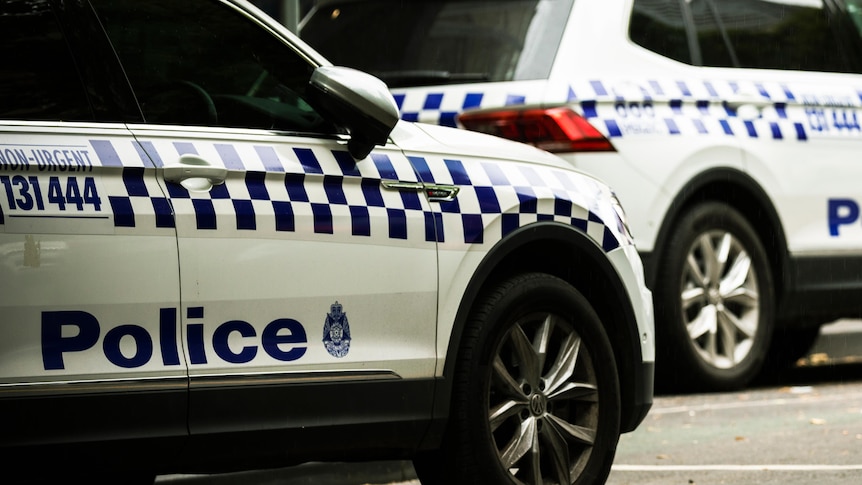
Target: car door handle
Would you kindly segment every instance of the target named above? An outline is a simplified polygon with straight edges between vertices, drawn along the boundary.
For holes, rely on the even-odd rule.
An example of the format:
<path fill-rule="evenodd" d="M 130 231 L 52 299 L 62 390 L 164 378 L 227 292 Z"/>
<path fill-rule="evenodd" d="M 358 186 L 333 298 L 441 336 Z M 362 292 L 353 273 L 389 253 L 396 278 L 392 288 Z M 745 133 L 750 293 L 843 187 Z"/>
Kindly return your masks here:
<path fill-rule="evenodd" d="M 738 117 L 745 120 L 753 120 L 761 117 L 763 109 L 773 105 L 773 101 L 758 95 L 754 95 L 738 94 L 731 97 L 724 102 L 725 107 L 735 112 Z"/>
<path fill-rule="evenodd" d="M 228 171 L 226 168 L 214 166 L 201 157 L 194 155 L 187 154 L 181 156 L 176 164 L 172 164 L 164 166 L 164 177 L 167 182 L 176 183 L 181 185 L 188 190 L 194 192 L 206 192 L 212 189 L 213 186 L 222 184 L 227 177 Z"/>
<path fill-rule="evenodd" d="M 726 100 L 727 107 L 728 106 L 735 109 L 746 105 L 750 105 L 761 109 L 772 105 L 774 103 L 770 100 L 759 96 L 747 96 L 743 95 L 741 96 L 733 96 Z"/>
<path fill-rule="evenodd" d="M 454 200 L 460 190 L 459 186 L 449 185 L 431 184 L 415 182 L 383 181 L 381 183 L 384 188 L 392 190 L 398 190 L 413 191 L 417 192 L 424 191 L 430 202 L 448 202 Z"/>

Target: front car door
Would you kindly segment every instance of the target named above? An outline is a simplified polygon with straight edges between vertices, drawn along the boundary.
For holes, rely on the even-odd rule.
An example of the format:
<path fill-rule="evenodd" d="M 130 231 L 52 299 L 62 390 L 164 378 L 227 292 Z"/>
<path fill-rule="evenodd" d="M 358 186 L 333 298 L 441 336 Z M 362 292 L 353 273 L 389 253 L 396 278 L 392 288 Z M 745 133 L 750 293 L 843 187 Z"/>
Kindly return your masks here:
<path fill-rule="evenodd" d="M 244 429 L 325 428 L 357 418 L 415 423 L 430 414 L 435 362 L 437 268 L 435 235 L 429 203 L 416 192 L 385 188 L 385 182 L 417 182 L 408 159 L 394 146 L 379 147 L 367 158 L 356 161 L 348 154 L 344 136 L 312 107 L 305 90 L 316 63 L 277 35 L 234 6 L 211 0 L 127 2 L 93 1 L 124 65 L 148 123 L 130 126 L 152 163 L 162 168 L 177 223 L 181 267 L 182 317 L 191 383 L 190 428 L 192 435 L 222 433 Z M 406 427 L 399 433 L 419 432 Z"/>

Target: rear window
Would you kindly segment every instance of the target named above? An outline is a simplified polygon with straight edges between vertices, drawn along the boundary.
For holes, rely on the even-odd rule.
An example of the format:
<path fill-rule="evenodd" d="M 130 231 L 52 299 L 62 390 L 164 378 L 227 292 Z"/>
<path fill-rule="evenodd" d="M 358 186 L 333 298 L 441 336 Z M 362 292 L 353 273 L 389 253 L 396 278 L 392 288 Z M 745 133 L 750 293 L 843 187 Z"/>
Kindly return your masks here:
<path fill-rule="evenodd" d="M 313 9 L 299 26 L 302 38 L 336 65 L 353 67 L 376 75 L 393 87 L 439 84 L 543 79 L 548 77 L 574 0 L 519 0 L 497 1 L 462 0 L 435 1 L 413 0 L 372 0 L 360 1 L 324 2 Z"/>

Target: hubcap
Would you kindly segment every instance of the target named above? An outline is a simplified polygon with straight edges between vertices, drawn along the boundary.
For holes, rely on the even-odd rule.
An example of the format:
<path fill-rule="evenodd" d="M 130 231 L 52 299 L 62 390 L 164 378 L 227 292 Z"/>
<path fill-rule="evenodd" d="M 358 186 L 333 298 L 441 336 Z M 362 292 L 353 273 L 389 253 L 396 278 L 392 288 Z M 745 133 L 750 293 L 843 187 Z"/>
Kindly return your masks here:
<path fill-rule="evenodd" d="M 690 338 L 701 359 L 718 369 L 731 369 L 740 363 L 751 351 L 758 326 L 760 301 L 757 289 L 757 276 L 750 256 L 739 240 L 727 231 L 714 231 L 700 235 L 689 251 L 682 281 L 681 299 L 684 321 Z"/>
<path fill-rule="evenodd" d="M 544 483 L 571 484 L 578 477 L 588 461 L 595 440 L 598 426 L 598 397 L 596 372 L 590 354 L 579 336 L 566 321 L 555 314 L 532 314 L 518 322 L 504 338 L 495 354 L 489 393 L 489 424 L 501 462 L 518 483 L 538 485 Z"/>
<path fill-rule="evenodd" d="M 545 413 L 546 405 L 546 401 L 545 397 L 541 394 L 533 394 L 530 398 L 530 411 L 534 417 L 541 417 Z"/>

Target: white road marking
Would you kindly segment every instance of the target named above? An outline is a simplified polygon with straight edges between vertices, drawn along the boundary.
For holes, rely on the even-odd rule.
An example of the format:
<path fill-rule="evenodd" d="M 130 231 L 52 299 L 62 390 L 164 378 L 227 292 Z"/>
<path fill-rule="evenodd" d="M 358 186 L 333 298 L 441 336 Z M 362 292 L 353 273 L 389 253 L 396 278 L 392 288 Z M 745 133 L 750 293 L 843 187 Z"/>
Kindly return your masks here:
<path fill-rule="evenodd" d="M 673 472 L 682 471 L 793 471 L 862 471 L 862 464 L 854 465 L 793 465 L 775 464 L 753 465 L 636 465 L 614 464 L 611 470 L 625 472 L 660 472 L 669 471 Z"/>
<path fill-rule="evenodd" d="M 824 402 L 837 401 L 842 401 L 854 399 L 862 399 L 862 393 L 854 393 L 850 394 L 842 394 L 821 396 L 817 396 L 809 394 L 796 397 L 771 399 L 765 400 L 744 401 L 721 403 L 716 403 L 686 406 L 660 407 L 651 409 L 649 414 L 658 415 L 682 413 L 725 410 L 728 409 L 739 409 L 760 407 L 781 406 L 792 404 L 819 404 Z"/>

